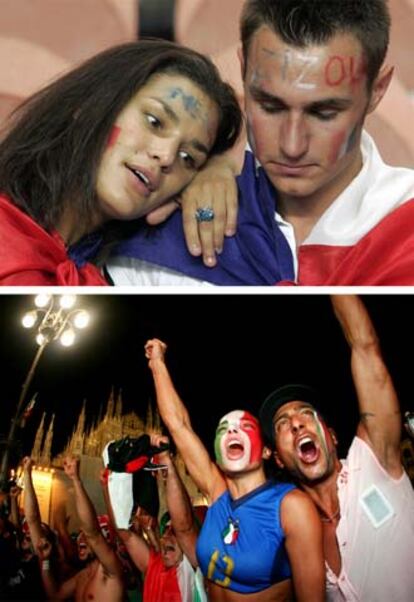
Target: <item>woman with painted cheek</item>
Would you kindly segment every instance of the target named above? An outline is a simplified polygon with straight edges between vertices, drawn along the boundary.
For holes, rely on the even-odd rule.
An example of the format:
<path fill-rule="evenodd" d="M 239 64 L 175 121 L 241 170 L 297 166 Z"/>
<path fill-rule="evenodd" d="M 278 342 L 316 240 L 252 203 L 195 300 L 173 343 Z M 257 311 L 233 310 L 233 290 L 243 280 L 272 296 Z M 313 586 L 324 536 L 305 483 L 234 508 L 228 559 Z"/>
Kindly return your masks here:
<path fill-rule="evenodd" d="M 256 418 L 248 412 L 244 412 L 240 410 L 236 410 L 226 415 L 221 419 L 217 428 L 214 447 L 217 464 L 223 471 L 227 473 L 245 471 L 255 469 L 262 463 L 264 446 L 258 422 Z"/>
<path fill-rule="evenodd" d="M 0 230 L 1 250 L 0 285 L 107 285 L 108 281 L 100 268 L 113 245 L 143 226 L 138 220 L 165 204 L 177 205 L 171 201 L 190 181 L 210 156 L 226 151 L 237 140 L 241 125 L 241 113 L 234 91 L 223 82 L 211 60 L 194 51 L 162 40 L 145 40 L 111 48 L 92 58 L 28 99 L 11 118 L 0 141 Z"/>
<path fill-rule="evenodd" d="M 206 580 L 209 600 L 229 602 L 250 599 L 260 602 L 296 600 L 300 602 L 320 602 L 324 601 L 325 573 L 322 544 L 321 525 L 315 508 L 306 495 L 291 484 L 267 480 L 262 461 L 270 456 L 270 450 L 264 447 L 257 419 L 248 412 L 237 410 L 228 413 L 220 420 L 215 436 L 214 446 L 217 463 L 211 460 L 206 448 L 192 427 L 189 415 L 174 386 L 165 361 L 166 344 L 156 338 L 146 342 L 145 352 L 154 381 L 160 415 L 173 438 L 191 476 L 200 490 L 211 501 L 197 543 L 197 559 Z"/>

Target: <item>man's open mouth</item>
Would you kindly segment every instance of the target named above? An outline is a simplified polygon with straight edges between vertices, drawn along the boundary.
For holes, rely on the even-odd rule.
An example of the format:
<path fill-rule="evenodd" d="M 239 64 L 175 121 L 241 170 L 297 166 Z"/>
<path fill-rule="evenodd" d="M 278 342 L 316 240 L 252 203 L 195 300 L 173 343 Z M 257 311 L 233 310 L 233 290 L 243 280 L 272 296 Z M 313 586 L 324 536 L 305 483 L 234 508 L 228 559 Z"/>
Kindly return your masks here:
<path fill-rule="evenodd" d="M 163 546 L 163 553 L 165 554 L 170 552 L 174 552 L 176 547 L 171 544 L 167 544 Z"/>
<path fill-rule="evenodd" d="M 300 459 L 305 463 L 313 463 L 318 459 L 319 455 L 319 451 L 313 440 L 308 436 L 304 436 L 306 437 L 301 438 L 297 445 L 296 449 Z"/>

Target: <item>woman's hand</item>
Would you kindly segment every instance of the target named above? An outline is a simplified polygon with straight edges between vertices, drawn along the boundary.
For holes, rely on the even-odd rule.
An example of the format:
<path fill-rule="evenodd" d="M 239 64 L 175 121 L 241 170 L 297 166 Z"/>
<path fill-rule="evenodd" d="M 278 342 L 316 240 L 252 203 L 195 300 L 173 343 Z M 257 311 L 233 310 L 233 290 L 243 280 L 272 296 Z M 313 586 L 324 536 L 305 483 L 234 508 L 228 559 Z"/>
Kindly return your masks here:
<path fill-rule="evenodd" d="M 235 170 L 232 164 L 221 157 L 215 157 L 200 171 L 182 193 L 181 198 L 184 231 L 187 247 L 190 253 L 196 257 L 202 254 L 204 264 L 209 267 L 213 267 L 217 264 L 216 253 L 220 254 L 223 247 L 224 236 L 232 236 L 236 233 L 238 203 L 237 188 L 235 177 Z M 198 221 L 196 212 L 201 209 L 211 209 L 214 217 L 209 221 Z"/>
<path fill-rule="evenodd" d="M 216 263 L 216 253 L 222 252 L 224 237 L 235 235 L 237 223 L 238 199 L 237 187 L 235 179 L 238 171 L 235 163 L 227 157 L 218 156 L 209 159 L 208 163 L 196 175 L 190 184 L 184 189 L 179 199 L 173 199 L 146 215 L 146 221 L 151 225 L 157 225 L 163 222 L 176 210 L 181 206 L 184 232 L 188 251 L 194 256 L 202 255 L 204 264 L 209 267 L 214 267 Z M 212 209 L 214 218 L 209 221 L 197 221 L 197 209 Z"/>

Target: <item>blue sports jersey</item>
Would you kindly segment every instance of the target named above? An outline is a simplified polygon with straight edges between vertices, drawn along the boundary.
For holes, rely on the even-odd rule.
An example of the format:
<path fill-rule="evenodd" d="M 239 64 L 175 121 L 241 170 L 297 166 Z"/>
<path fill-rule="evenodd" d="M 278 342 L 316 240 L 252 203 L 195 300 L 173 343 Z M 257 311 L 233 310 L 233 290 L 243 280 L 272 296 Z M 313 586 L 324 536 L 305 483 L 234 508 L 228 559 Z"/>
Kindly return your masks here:
<path fill-rule="evenodd" d="M 232 499 L 228 491 L 221 495 L 208 510 L 198 539 L 196 551 L 199 564 L 204 576 L 221 586 L 240 593 L 252 593 L 264 590 L 277 583 L 291 577 L 291 571 L 284 543 L 285 538 L 280 519 L 280 504 L 286 493 L 296 488 L 293 484 L 268 482 L 237 500 Z"/>

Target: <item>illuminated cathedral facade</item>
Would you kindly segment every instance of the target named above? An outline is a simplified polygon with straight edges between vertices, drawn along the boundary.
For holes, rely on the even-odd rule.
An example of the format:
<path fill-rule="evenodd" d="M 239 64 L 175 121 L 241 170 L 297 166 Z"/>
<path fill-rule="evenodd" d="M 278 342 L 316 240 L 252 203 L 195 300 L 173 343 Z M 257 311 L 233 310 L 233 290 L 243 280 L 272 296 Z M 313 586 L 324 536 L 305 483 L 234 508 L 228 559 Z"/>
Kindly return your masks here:
<path fill-rule="evenodd" d="M 53 434 L 54 415 L 45 434 L 45 425 L 46 417 L 44 413 L 36 434 L 31 456 L 35 462 L 44 466 L 53 466 L 58 467 L 62 466 L 62 460 L 66 455 L 97 457 L 101 457 L 103 449 L 108 442 L 128 436 L 137 437 L 144 433 L 155 432 L 161 432 L 160 419 L 158 413 L 154 414 L 149 403 L 145 423 L 134 411 L 123 415 L 122 398 L 120 392 L 116 399 L 113 390 L 108 399 L 105 414 L 98 417 L 91 426 L 87 427 L 86 422 L 86 400 L 78 417 L 77 423 L 62 452 L 52 459 L 51 453 Z"/>
<path fill-rule="evenodd" d="M 32 458 L 37 465 L 50 468 L 62 468 L 64 457 L 70 455 L 97 460 L 102 458 L 102 453 L 108 442 L 128 436 L 136 438 L 145 433 L 161 433 L 162 429 L 160 417 L 157 411 L 153 411 L 149 402 L 145 421 L 133 412 L 123 414 L 123 406 L 121 392 L 115 397 L 113 390 L 108 399 L 105 413 L 99 416 L 88 428 L 86 417 L 86 400 L 84 402 L 75 427 L 62 452 L 52 458 L 53 427 L 55 417 L 53 416 L 46 430 L 46 414 L 43 415 L 36 434 L 31 454 Z M 193 482 L 186 469 L 183 459 L 178 453 L 174 458 L 175 465 L 195 506 L 207 502 Z"/>

